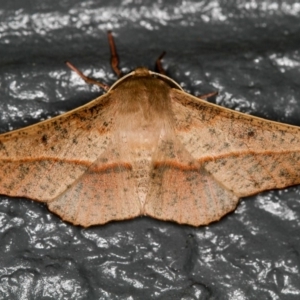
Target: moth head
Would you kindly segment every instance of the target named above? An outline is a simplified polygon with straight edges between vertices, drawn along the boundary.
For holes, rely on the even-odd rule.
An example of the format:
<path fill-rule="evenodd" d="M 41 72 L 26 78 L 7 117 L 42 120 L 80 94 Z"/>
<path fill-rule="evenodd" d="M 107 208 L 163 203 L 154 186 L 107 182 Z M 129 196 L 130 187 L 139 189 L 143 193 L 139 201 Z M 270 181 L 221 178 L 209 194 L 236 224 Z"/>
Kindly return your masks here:
<path fill-rule="evenodd" d="M 169 85 L 171 87 L 183 91 L 183 90 L 180 85 L 173 80 L 169 77 L 165 75 L 151 71 L 145 67 L 138 67 L 133 71 L 124 76 L 117 81 L 112 85 L 108 91 L 108 92 L 113 90 L 115 89 L 122 83 L 126 80 L 133 77 L 150 77 L 159 79 L 163 81 Z"/>

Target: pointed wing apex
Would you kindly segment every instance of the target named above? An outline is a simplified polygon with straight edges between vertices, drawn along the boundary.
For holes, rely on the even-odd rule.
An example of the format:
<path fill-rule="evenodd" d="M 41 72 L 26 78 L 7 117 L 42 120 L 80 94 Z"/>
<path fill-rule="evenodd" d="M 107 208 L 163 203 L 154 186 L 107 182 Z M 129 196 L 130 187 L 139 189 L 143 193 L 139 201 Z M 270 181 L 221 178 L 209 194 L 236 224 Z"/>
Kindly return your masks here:
<path fill-rule="evenodd" d="M 293 126 L 274 122 L 250 116 L 211 104 L 178 90 L 172 90 L 171 95 L 173 112 L 175 119 L 175 129 L 176 135 L 190 154 L 219 182 L 240 197 L 254 194 L 267 189 L 281 188 L 300 183 L 300 128 Z"/>
<path fill-rule="evenodd" d="M 109 94 L 97 98 L 97 99 L 75 110 L 54 118 L 20 130 L 9 132 L 0 136 L 0 194 L 5 194 L 11 196 L 22 196 L 45 202 L 51 200 L 61 193 L 79 177 L 84 173 L 88 166 L 92 164 L 106 148 L 110 139 L 110 132 L 112 125 L 111 116 L 114 112 L 115 106 Z"/>

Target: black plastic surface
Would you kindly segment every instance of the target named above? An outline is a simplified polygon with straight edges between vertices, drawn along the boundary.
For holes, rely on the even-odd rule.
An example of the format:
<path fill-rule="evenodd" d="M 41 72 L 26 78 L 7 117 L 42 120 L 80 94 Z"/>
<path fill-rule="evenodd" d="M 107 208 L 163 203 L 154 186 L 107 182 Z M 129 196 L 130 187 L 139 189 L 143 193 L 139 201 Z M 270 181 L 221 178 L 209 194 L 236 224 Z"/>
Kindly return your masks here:
<path fill-rule="evenodd" d="M 155 59 L 164 50 L 168 52 L 163 62 L 169 76 L 181 84 L 186 91 L 196 95 L 218 90 L 220 95 L 210 101 L 237 110 L 273 120 L 300 126 L 300 4 L 296 1 L 136 1 L 23 0 L 7 1 L 1 0 L 0 5 L 0 132 L 23 127 L 82 105 L 102 93 L 97 87 L 88 86 L 64 65 L 64 60 L 69 60 L 88 75 L 111 85 L 116 79 L 110 68 L 106 30 L 112 30 L 115 37 L 123 71 L 128 71 L 142 65 L 153 69 Z M 300 233 L 300 186 L 278 191 L 267 192 L 242 200 L 236 211 L 210 226 L 196 228 L 143 218 L 85 229 L 65 223 L 48 211 L 45 205 L 24 199 L 16 199 L 2 196 L 0 202 L 0 299 L 37 299 L 41 300 L 82 299 L 222 299 L 226 300 L 255 299 L 300 299 Z"/>

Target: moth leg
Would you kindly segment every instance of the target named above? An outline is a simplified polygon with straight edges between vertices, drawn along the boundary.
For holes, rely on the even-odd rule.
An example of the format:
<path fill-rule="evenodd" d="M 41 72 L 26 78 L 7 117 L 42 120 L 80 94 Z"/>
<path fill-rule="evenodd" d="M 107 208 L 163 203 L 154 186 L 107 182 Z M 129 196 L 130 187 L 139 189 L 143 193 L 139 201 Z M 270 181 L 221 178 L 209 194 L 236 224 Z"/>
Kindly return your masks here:
<path fill-rule="evenodd" d="M 207 100 L 205 99 L 212 97 L 213 97 L 218 95 L 218 91 L 214 91 L 216 92 L 205 93 L 207 94 L 202 94 L 198 96 L 196 97 L 198 98 Z"/>
<path fill-rule="evenodd" d="M 86 76 L 77 68 L 69 62 L 67 60 L 66 64 L 69 68 L 79 75 L 85 82 L 89 84 L 93 84 L 98 86 L 102 88 L 106 91 L 109 90 L 110 87 L 107 85 L 93 79 Z"/>
<path fill-rule="evenodd" d="M 116 48 L 113 36 L 109 30 L 108 32 L 108 39 L 110 48 L 111 56 L 111 66 L 113 70 L 119 78 L 120 77 L 122 76 L 122 73 L 118 66 L 119 62 L 119 58 L 118 57 Z"/>
<path fill-rule="evenodd" d="M 166 53 L 167 52 L 163 51 L 156 61 L 156 67 L 159 73 L 165 75 L 166 75 L 166 73 L 163 67 L 162 66 L 162 65 L 161 61 L 164 56 L 165 56 Z"/>

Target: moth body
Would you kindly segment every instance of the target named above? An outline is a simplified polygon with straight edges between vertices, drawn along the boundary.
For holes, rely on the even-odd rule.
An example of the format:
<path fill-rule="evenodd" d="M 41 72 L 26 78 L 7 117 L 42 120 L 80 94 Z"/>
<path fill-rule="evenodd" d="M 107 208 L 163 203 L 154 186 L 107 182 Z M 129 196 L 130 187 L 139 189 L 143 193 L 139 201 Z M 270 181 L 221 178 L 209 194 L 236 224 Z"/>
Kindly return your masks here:
<path fill-rule="evenodd" d="M 86 227 L 115 220 L 123 220 L 143 215 L 195 226 L 204 225 L 218 220 L 237 206 L 240 197 L 251 195 L 267 189 L 280 188 L 300 183 L 300 128 L 266 120 L 247 115 L 218 106 L 185 93 L 175 81 L 161 74 L 154 73 L 144 68 L 138 68 L 133 72 L 121 78 L 103 95 L 85 105 L 65 114 L 29 127 L 0 135 L 0 193 L 11 196 L 28 198 L 47 203 L 49 209 L 68 222 Z"/>

